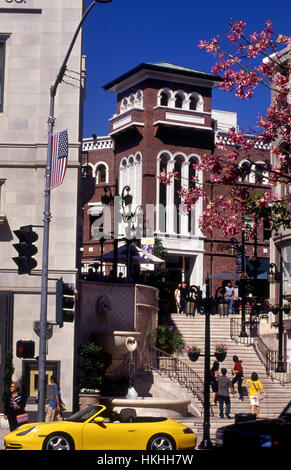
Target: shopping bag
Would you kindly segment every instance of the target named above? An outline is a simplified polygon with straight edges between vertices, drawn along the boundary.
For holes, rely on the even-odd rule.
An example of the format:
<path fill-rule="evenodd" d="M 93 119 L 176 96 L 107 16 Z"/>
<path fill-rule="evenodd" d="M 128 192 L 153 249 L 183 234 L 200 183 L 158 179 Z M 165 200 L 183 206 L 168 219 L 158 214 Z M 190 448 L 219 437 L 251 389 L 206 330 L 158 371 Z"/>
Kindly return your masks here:
<path fill-rule="evenodd" d="M 25 423 L 29 421 L 28 413 L 22 413 L 24 414 L 20 414 L 16 416 L 16 420 L 18 424 L 20 424 Z"/>

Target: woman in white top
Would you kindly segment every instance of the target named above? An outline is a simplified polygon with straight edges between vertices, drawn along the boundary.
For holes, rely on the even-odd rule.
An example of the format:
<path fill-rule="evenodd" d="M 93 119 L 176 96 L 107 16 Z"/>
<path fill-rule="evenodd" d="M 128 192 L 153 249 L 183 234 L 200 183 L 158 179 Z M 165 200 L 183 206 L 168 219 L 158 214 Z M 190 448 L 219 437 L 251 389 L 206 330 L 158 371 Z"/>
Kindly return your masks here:
<path fill-rule="evenodd" d="M 180 306 L 181 290 L 180 292 L 181 287 L 181 283 L 179 283 L 174 293 L 175 301 L 176 303 L 177 313 L 180 313 Z"/>

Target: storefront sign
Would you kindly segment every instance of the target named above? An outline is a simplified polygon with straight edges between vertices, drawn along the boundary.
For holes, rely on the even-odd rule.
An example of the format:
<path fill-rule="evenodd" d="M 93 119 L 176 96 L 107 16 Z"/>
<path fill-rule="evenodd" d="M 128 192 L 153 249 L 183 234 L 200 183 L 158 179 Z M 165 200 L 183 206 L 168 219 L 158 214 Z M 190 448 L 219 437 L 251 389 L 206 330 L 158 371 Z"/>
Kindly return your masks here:
<path fill-rule="evenodd" d="M 32 8 L 33 6 L 33 0 L 0 0 L 0 9 L 4 8 L 19 7 L 25 7 Z"/>

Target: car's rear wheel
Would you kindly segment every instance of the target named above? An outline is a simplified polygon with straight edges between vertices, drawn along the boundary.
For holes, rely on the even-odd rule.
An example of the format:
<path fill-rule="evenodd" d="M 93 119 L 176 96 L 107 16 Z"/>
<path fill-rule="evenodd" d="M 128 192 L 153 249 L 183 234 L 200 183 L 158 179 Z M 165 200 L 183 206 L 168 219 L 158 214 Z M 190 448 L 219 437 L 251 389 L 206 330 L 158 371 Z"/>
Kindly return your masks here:
<path fill-rule="evenodd" d="M 74 443 L 71 437 L 65 434 L 59 433 L 53 433 L 46 438 L 43 445 L 43 450 L 74 450 Z"/>
<path fill-rule="evenodd" d="M 176 450 L 176 445 L 173 439 L 169 436 L 165 434 L 158 434 L 154 436 L 150 439 L 150 440 L 147 447 L 147 450 L 158 451 L 172 451 Z"/>

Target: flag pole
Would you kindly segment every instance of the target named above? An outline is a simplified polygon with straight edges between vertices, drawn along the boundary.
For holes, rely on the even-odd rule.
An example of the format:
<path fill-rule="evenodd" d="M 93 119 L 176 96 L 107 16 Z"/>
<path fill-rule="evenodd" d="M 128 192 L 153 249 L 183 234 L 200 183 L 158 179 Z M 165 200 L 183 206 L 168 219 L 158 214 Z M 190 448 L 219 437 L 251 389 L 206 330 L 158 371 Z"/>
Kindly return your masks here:
<path fill-rule="evenodd" d="M 48 135 L 47 158 L 45 178 L 44 201 L 44 225 L 42 261 L 41 288 L 40 322 L 39 339 L 38 375 L 38 421 L 45 421 L 46 378 L 46 367 L 47 315 L 47 301 L 48 279 L 48 264 L 49 242 L 49 226 L 51 218 L 50 205 L 50 185 L 51 169 L 52 137 L 55 120 L 54 113 L 55 98 L 58 86 L 61 82 L 66 71 L 67 63 L 74 45 L 84 21 L 91 10 L 97 3 L 108 3 L 112 0 L 94 0 L 84 13 L 74 34 L 63 62 L 56 78 L 55 82 L 50 89 L 50 107 L 48 121 Z"/>

